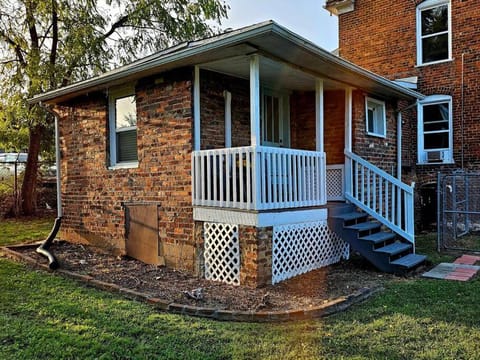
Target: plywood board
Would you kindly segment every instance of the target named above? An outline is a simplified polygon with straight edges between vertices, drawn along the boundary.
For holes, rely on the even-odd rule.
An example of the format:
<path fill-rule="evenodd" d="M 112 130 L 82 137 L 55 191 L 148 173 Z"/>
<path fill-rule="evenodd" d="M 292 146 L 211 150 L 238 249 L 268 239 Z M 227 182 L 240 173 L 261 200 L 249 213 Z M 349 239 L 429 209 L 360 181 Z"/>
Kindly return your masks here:
<path fill-rule="evenodd" d="M 155 204 L 132 204 L 127 206 L 127 232 L 126 249 L 127 255 L 139 260 L 148 264 L 162 265 L 163 261 L 159 250 L 158 229 L 158 206 Z"/>

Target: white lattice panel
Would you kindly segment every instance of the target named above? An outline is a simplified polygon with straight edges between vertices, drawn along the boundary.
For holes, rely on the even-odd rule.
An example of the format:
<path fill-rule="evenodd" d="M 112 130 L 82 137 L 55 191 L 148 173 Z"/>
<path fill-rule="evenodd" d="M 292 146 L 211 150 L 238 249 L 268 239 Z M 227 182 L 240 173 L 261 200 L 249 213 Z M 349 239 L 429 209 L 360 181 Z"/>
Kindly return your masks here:
<path fill-rule="evenodd" d="M 204 222 L 205 254 L 205 277 L 210 280 L 219 281 L 230 284 L 236 285 L 240 285 L 240 257 L 239 246 L 238 225 L 219 223 L 210 223 Z"/>
<path fill-rule="evenodd" d="M 344 200 L 344 165 L 330 165 L 326 167 L 326 182 L 327 200 L 331 201 L 338 200 Z"/>
<path fill-rule="evenodd" d="M 275 226 L 273 230 L 272 278 L 272 283 L 274 284 L 284 280 L 318 268 L 330 265 L 339 261 L 343 258 L 347 259 L 349 256 L 349 245 L 329 229 L 326 221 L 314 222 Z"/>

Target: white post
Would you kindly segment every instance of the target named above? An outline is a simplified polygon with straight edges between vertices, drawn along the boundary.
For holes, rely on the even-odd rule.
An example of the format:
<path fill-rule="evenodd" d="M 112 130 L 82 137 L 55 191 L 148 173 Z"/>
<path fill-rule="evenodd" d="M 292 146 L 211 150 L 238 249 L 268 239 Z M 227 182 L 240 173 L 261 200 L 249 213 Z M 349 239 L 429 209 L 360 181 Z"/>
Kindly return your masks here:
<path fill-rule="evenodd" d="M 320 152 L 324 152 L 324 97 L 323 80 L 317 78 L 316 83 L 316 151 Z"/>
<path fill-rule="evenodd" d="M 250 117 L 251 141 L 251 145 L 253 148 L 253 179 L 252 190 L 254 195 L 253 204 L 253 209 L 257 210 L 260 206 L 261 201 L 260 196 L 260 163 L 258 160 L 257 145 L 260 145 L 260 84 L 259 55 L 256 54 L 251 57 L 250 64 Z"/>
<path fill-rule="evenodd" d="M 194 119 L 194 144 L 193 149 L 196 151 L 200 150 L 200 139 L 201 135 L 200 126 L 201 121 L 200 120 L 200 70 L 197 64 L 194 69 L 194 100 L 193 98 L 194 106 L 194 115 L 193 113 Z"/>
<path fill-rule="evenodd" d="M 348 151 L 352 152 L 352 110 L 353 106 L 352 95 L 352 88 L 348 87 L 345 91 L 345 149 Z"/>
<path fill-rule="evenodd" d="M 225 106 L 224 110 L 225 112 L 225 148 L 229 148 L 232 146 L 231 137 L 231 131 L 232 127 L 231 118 L 231 102 L 232 96 L 231 92 L 225 90 L 224 92 Z"/>
<path fill-rule="evenodd" d="M 260 87 L 259 64 L 259 55 L 256 54 L 251 57 L 250 64 L 250 119 L 251 141 L 251 146 L 256 147 L 254 146 L 260 145 L 259 137 L 260 135 Z"/>
<path fill-rule="evenodd" d="M 320 193 L 320 197 L 324 203 L 326 201 L 326 194 L 327 190 L 326 177 L 326 160 L 324 156 L 323 157 L 325 151 L 324 146 L 324 94 L 323 79 L 316 79 L 316 151 L 322 153 L 322 159 L 324 160 L 318 162 L 317 166 L 322 167 L 315 173 L 321 175 L 317 180 Z"/>
<path fill-rule="evenodd" d="M 345 91 L 345 150 L 352 153 L 352 111 L 353 107 L 352 94 L 352 88 L 348 87 Z M 352 195 L 353 188 L 352 159 L 346 157 L 345 162 L 345 192 Z"/>
<path fill-rule="evenodd" d="M 402 115 L 400 111 L 397 114 L 397 179 L 402 182 Z M 401 189 L 397 186 L 397 210 L 396 208 L 397 214 L 397 225 L 401 227 L 402 216 L 401 205 Z"/>

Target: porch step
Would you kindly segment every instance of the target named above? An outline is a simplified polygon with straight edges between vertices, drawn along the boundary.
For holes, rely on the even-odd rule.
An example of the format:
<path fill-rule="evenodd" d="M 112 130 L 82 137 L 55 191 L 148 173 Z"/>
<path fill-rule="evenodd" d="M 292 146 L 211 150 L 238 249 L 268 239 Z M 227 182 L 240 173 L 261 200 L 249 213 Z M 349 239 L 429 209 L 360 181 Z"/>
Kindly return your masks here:
<path fill-rule="evenodd" d="M 346 224 L 352 222 L 352 221 L 361 222 L 366 221 L 367 217 L 368 219 L 368 214 L 354 211 L 356 212 L 350 212 L 336 215 L 332 216 L 343 220 Z"/>
<path fill-rule="evenodd" d="M 378 229 L 382 228 L 380 223 L 369 221 L 365 221 L 367 222 L 358 223 L 353 225 L 345 226 L 345 228 L 355 230 L 359 232 L 359 233 Z"/>
<path fill-rule="evenodd" d="M 392 264 L 400 267 L 406 269 L 411 269 L 422 263 L 426 260 L 426 256 L 425 255 L 415 254 L 412 253 L 402 257 L 396 260 L 392 261 Z"/>
<path fill-rule="evenodd" d="M 360 239 L 365 241 L 369 241 L 375 244 L 378 244 L 390 241 L 391 240 L 395 239 L 396 235 L 394 233 L 388 232 L 378 232 L 365 236 L 361 237 Z"/>
<path fill-rule="evenodd" d="M 374 251 L 378 252 L 385 253 L 391 256 L 397 255 L 412 249 L 412 245 L 411 244 L 399 242 L 395 242 L 395 243 L 390 244 L 380 248 L 375 249 Z"/>
<path fill-rule="evenodd" d="M 343 211 L 336 211 L 332 214 L 329 213 L 329 227 L 344 240 L 349 243 L 353 250 L 357 251 L 381 271 L 392 273 L 403 274 L 407 271 L 422 263 L 426 258 L 426 256 L 414 254 L 414 249 L 411 243 L 390 231 L 384 231 L 381 223 L 369 220 L 368 215 L 355 209 L 349 211 L 346 207 Z"/>

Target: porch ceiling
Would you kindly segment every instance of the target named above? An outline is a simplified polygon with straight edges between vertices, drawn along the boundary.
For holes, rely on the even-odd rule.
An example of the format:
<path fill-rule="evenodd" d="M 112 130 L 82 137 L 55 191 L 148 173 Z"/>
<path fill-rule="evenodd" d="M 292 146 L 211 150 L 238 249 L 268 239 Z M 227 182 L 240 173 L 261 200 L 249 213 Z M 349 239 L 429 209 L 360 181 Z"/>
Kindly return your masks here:
<path fill-rule="evenodd" d="M 316 76 L 280 61 L 276 61 L 267 57 L 260 56 L 260 77 L 262 84 L 272 89 L 292 90 L 301 91 L 314 91 Z M 245 55 L 209 62 L 201 65 L 202 68 L 240 78 L 249 79 L 250 63 L 250 57 Z M 345 89 L 342 84 L 326 79 L 324 82 L 324 89 L 328 90 L 333 89 Z"/>

